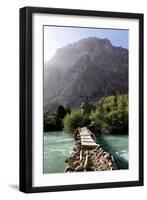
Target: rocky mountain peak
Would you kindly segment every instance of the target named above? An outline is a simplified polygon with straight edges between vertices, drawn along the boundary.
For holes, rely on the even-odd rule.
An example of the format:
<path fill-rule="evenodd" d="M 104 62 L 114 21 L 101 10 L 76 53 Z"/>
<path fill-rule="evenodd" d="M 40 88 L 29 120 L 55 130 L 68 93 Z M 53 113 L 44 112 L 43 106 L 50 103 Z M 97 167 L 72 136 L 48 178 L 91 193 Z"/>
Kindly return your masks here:
<path fill-rule="evenodd" d="M 120 47 L 114 47 L 108 39 L 102 39 L 95 37 L 89 37 L 80 40 L 77 42 L 67 45 L 62 48 L 58 49 L 52 59 L 45 64 L 44 73 L 44 111 L 52 111 L 57 108 L 57 106 L 61 104 L 66 107 L 75 107 L 80 106 L 82 101 L 84 101 L 86 96 L 88 96 L 90 101 L 94 102 L 104 96 L 110 95 L 115 93 L 119 90 L 126 92 L 128 91 L 128 50 L 124 48 Z"/>

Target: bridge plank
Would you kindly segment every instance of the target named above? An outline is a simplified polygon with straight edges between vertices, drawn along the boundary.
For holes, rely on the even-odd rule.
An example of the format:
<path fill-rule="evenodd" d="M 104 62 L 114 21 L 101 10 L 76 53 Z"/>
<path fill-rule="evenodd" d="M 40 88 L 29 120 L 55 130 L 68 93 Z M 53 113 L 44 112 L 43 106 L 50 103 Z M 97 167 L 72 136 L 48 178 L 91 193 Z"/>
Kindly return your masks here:
<path fill-rule="evenodd" d="M 88 147 L 93 146 L 93 147 L 97 146 L 96 142 L 94 140 L 91 136 L 92 136 L 91 132 L 89 131 L 88 130 L 86 127 L 84 127 L 80 129 L 81 144 L 83 146 L 90 146 Z"/>

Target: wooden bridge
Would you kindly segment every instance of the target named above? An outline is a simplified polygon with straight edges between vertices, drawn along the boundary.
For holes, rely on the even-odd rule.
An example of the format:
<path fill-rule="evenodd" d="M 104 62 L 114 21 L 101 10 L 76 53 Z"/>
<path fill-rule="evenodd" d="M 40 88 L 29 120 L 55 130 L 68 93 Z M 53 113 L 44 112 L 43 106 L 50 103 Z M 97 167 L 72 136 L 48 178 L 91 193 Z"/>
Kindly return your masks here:
<path fill-rule="evenodd" d="M 98 146 L 98 144 L 96 144 L 96 140 L 95 136 L 90 130 L 85 127 L 80 128 L 78 129 L 80 137 L 81 142 L 81 146 L 84 147 L 88 147 L 86 148 L 93 147 L 94 148 Z"/>

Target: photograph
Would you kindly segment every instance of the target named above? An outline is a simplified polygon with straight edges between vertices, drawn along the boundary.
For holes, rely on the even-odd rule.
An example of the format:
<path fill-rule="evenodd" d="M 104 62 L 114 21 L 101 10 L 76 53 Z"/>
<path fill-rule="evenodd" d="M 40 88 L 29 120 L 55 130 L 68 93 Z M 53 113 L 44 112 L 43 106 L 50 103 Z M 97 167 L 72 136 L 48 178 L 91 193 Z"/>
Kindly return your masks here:
<path fill-rule="evenodd" d="M 63 26 L 43 25 L 43 123 L 43 174 L 53 173 L 88 172 L 100 173 L 100 171 L 115 170 L 128 170 L 129 168 L 129 106 L 129 29 L 118 29 L 114 28 Z"/>
<path fill-rule="evenodd" d="M 143 175 L 144 171 L 143 166 L 143 71 L 143 13 L 134 13 L 67 9 L 35 7 L 26 7 L 20 9 L 20 191 L 29 193 L 36 192 L 44 192 L 78 190 L 122 187 L 141 186 L 144 184 Z"/>

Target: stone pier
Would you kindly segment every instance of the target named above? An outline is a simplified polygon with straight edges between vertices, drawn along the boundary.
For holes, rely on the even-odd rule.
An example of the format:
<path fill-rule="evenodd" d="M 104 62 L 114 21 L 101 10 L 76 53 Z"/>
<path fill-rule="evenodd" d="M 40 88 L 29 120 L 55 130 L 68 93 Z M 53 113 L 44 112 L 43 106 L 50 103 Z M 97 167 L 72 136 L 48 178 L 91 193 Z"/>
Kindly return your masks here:
<path fill-rule="evenodd" d="M 112 155 L 104 150 L 98 142 L 94 134 L 88 128 L 84 127 L 80 128 L 78 128 L 74 133 L 75 145 L 73 149 L 73 151 L 69 158 L 66 160 L 67 164 L 67 166 L 65 170 L 65 172 L 73 172 L 92 171 L 98 171 L 111 170 L 115 170 L 118 168 L 117 167 Z"/>

